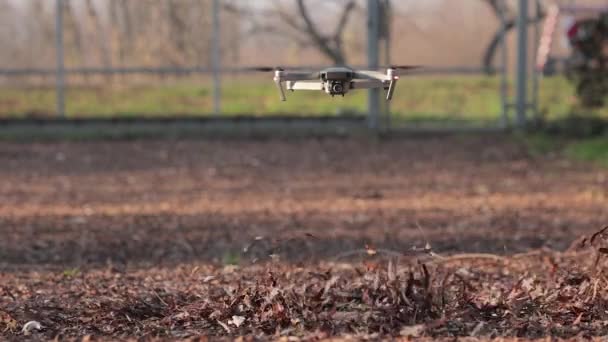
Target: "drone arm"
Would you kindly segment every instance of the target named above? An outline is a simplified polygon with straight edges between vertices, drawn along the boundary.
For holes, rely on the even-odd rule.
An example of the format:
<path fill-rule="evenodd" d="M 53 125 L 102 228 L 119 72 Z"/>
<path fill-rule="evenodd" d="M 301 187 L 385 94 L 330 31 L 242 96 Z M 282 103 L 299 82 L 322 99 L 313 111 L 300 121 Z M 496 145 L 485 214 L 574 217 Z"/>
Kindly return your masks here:
<path fill-rule="evenodd" d="M 380 88 L 384 88 L 385 86 L 385 82 L 379 80 L 375 80 L 369 79 L 371 80 L 360 80 L 351 82 L 350 88 L 353 89 L 367 89 Z"/>
<path fill-rule="evenodd" d="M 375 80 L 386 81 L 390 80 L 387 74 L 378 71 L 370 70 L 359 70 L 355 72 L 354 78 L 358 79 L 369 80 Z"/>
<path fill-rule="evenodd" d="M 319 80 L 319 74 L 317 73 L 303 72 L 285 72 L 281 71 L 276 73 L 275 77 L 277 77 L 282 81 L 300 81 L 315 80 Z"/>
<path fill-rule="evenodd" d="M 394 76 L 398 76 L 413 75 L 411 74 L 416 72 L 412 69 L 388 69 L 387 72 L 387 76 L 388 74 L 390 78 L 391 74 L 394 78 Z"/>
<path fill-rule="evenodd" d="M 314 81 L 288 81 L 287 84 L 287 89 L 290 90 L 323 90 L 324 86 L 322 82 Z"/>

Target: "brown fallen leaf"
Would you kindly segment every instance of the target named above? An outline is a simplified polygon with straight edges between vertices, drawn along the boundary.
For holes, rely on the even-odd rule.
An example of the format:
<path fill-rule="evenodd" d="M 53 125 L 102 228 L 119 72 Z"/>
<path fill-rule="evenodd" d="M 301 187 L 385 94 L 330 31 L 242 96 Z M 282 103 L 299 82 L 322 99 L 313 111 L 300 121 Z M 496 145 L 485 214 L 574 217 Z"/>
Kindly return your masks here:
<path fill-rule="evenodd" d="M 422 323 L 417 325 L 403 327 L 400 331 L 400 336 L 405 337 L 414 338 L 421 337 L 425 331 L 426 327 Z"/>
<path fill-rule="evenodd" d="M 217 323 L 229 334 L 231 334 L 231 329 L 224 323 L 218 320 Z"/>
<path fill-rule="evenodd" d="M 246 318 L 242 316 L 240 316 L 234 315 L 230 321 L 228 322 L 231 324 L 232 324 L 238 328 L 239 327 L 245 322 Z"/>
<path fill-rule="evenodd" d="M 9 314 L 3 311 L 0 311 L 0 330 L 3 332 L 12 332 L 17 330 L 18 324 L 16 320 L 12 318 Z"/>

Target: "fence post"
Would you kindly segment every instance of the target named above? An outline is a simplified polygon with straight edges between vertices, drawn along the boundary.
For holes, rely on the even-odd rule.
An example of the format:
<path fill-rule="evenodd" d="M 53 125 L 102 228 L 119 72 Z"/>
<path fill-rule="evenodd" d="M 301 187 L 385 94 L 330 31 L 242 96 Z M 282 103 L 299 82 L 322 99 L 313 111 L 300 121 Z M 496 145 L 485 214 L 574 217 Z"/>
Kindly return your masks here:
<path fill-rule="evenodd" d="M 526 117 L 528 105 L 527 99 L 528 71 L 528 19 L 528 0 L 519 0 L 519 14 L 517 22 L 518 34 L 518 47 L 517 70 L 517 126 L 524 129 L 527 119 Z"/>
<path fill-rule="evenodd" d="M 65 75 L 64 52 L 63 25 L 63 0 L 56 0 L 56 21 L 55 25 L 56 43 L 56 107 L 57 115 L 62 118 L 65 117 Z"/>
<path fill-rule="evenodd" d="M 509 115 L 510 101 L 508 93 L 509 93 L 509 66 L 507 34 L 507 20 L 502 10 L 499 10 L 498 15 L 500 20 L 501 50 L 501 57 L 500 62 L 501 66 L 500 75 L 500 85 L 501 107 L 501 128 L 506 129 L 509 125 Z"/>
<path fill-rule="evenodd" d="M 382 64 L 385 66 L 391 65 L 391 34 L 393 17 L 391 0 L 382 0 L 381 5 L 381 10 L 379 16 L 380 21 L 379 26 L 380 30 L 379 37 L 383 46 L 383 60 Z M 391 113 L 390 102 L 380 100 L 382 116 L 382 119 L 378 126 L 382 130 L 387 130 L 391 128 Z"/>
<path fill-rule="evenodd" d="M 368 21 L 367 19 L 368 29 L 368 66 L 371 70 L 378 68 L 379 64 L 379 5 L 378 0 L 368 0 L 367 5 Z M 375 130 L 378 128 L 380 111 L 379 90 L 377 89 L 370 89 L 368 93 L 368 124 L 370 129 Z"/>
<path fill-rule="evenodd" d="M 535 0 L 534 3 L 535 8 L 534 15 L 535 19 L 534 26 L 534 39 L 533 44 L 534 62 L 538 59 L 539 48 L 541 33 L 540 29 L 542 13 L 542 5 L 541 0 Z M 543 71 L 536 68 L 535 64 L 532 73 L 532 99 L 531 103 L 533 116 L 536 121 L 539 117 L 539 88 L 540 82 L 539 78 L 542 74 Z"/>
<path fill-rule="evenodd" d="M 213 79 L 213 109 L 215 115 L 220 115 L 221 111 L 221 77 L 220 73 L 221 63 L 220 24 L 220 0 L 213 0 L 213 6 L 212 11 L 213 15 L 212 24 L 212 57 Z"/>

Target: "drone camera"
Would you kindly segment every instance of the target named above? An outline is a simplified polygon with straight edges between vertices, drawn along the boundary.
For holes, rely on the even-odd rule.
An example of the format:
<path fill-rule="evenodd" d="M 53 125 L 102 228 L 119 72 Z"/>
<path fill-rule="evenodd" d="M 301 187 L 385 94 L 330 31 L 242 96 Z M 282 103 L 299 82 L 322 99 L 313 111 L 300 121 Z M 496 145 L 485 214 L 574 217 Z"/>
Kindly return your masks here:
<path fill-rule="evenodd" d="M 344 96 L 345 94 L 348 90 L 345 86 L 344 82 L 342 81 L 338 81 L 332 80 L 334 81 L 327 81 L 325 84 L 325 92 L 332 96 L 339 95 L 340 95 Z"/>
<path fill-rule="evenodd" d="M 330 90 L 331 94 L 343 94 L 344 92 L 344 86 L 342 83 L 342 82 L 333 81 L 330 86 Z"/>

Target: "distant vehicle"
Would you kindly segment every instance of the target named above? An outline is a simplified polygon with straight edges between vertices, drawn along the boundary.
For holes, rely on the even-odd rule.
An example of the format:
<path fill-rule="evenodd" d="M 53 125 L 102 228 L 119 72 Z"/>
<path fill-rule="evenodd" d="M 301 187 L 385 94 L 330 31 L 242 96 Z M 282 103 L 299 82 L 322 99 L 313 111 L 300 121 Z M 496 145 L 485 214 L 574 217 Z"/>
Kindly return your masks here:
<path fill-rule="evenodd" d="M 406 74 L 410 70 L 420 68 L 417 66 L 391 66 L 378 69 L 386 69 L 385 73 L 375 70 L 356 70 L 348 67 L 340 66 L 335 67 L 329 67 L 317 72 L 287 71 L 281 67 L 254 67 L 248 69 L 264 72 L 270 72 L 274 71 L 274 80 L 279 90 L 281 100 L 286 101 L 284 82 L 287 90 L 312 90 L 323 91 L 332 96 L 340 95 L 343 96 L 351 90 L 380 88 L 387 91 L 386 100 L 391 101 L 399 76 Z"/>

